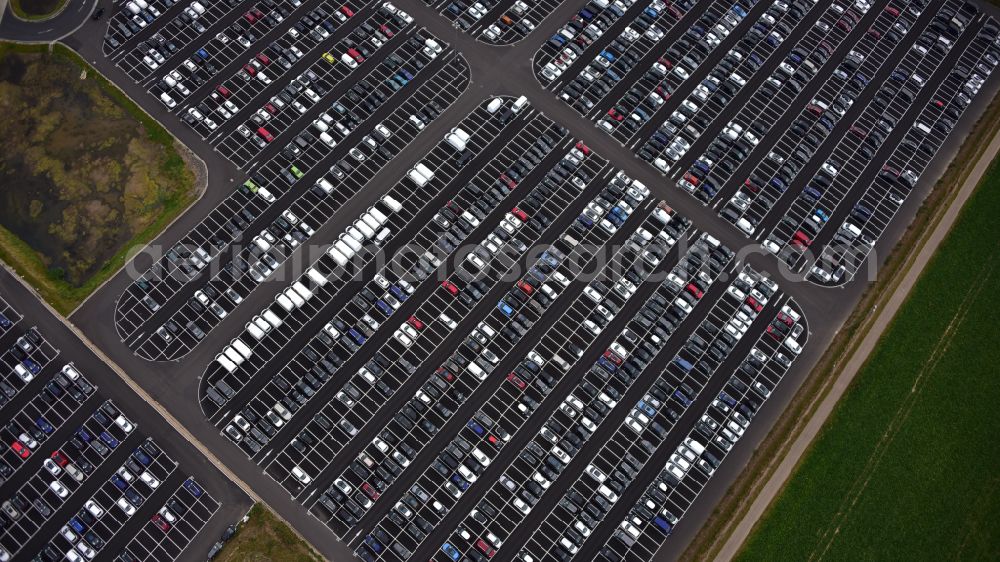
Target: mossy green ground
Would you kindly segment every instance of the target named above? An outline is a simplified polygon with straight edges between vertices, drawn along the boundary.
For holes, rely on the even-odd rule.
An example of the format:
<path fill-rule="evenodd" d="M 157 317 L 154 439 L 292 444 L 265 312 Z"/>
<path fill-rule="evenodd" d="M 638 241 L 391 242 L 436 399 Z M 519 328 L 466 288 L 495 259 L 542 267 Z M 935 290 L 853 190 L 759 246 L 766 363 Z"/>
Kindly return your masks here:
<path fill-rule="evenodd" d="M 194 178 L 170 134 L 70 50 L 59 45 L 50 53 L 47 46 L 0 44 L 0 111 L 4 116 L 0 134 L 0 257 L 19 272 L 59 311 L 66 315 L 123 264 L 130 249 L 148 242 L 195 199 Z"/>

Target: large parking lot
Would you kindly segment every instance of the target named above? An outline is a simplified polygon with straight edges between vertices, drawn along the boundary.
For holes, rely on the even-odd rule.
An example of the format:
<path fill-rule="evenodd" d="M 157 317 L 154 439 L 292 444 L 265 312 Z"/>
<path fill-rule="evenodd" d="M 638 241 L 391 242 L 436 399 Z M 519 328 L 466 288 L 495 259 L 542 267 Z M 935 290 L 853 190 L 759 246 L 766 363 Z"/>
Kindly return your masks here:
<path fill-rule="evenodd" d="M 1000 56 L 997 21 L 965 0 L 577 0 L 572 8 L 561 2 L 435 0 L 418 3 L 291 1 L 137 3 L 110 20 L 103 52 L 178 129 L 241 170 L 230 192 L 167 246 L 116 299 L 114 329 L 129 353 L 156 364 L 151 377 L 185 376 L 212 442 L 238 471 L 251 475 L 321 550 L 336 539 L 363 560 L 483 561 L 651 560 L 657 557 L 731 454 L 749 450 L 776 414 L 775 396 L 823 350 L 831 290 L 858 277 L 912 193 L 934 179 L 935 159 L 970 121 Z M 185 486 L 185 464 L 169 449 L 136 469 L 133 452 L 147 437 L 120 400 L 108 401 L 86 371 L 73 381 L 56 372 L 71 359 L 7 305 L 0 323 L 11 373 L 0 382 L 7 439 L 22 445 L 0 454 L 0 474 L 24 493 L 30 514 L 0 532 L 5 549 L 43 540 L 59 553 L 94 538 L 70 539 L 60 529 L 91 498 L 106 511 L 91 532 L 122 560 L 183 560 L 186 546 L 227 509 L 225 493 L 207 484 L 198 496 Z M 40 416 L 61 436 L 58 446 L 106 473 L 98 487 L 61 475 L 69 500 L 49 484 L 50 475 L 19 452 L 45 432 Z M 483 53 L 524 52 L 508 69 L 485 69 Z M 176 518 L 165 528 L 151 517 L 162 508 Z M 123 489 L 113 478 L 120 468 L 136 477 Z"/>
<path fill-rule="evenodd" d="M 4 272 L 0 300 L 2 311 L 0 345 L 19 361 L 14 368 L 33 365 L 20 380 L 16 395 L 6 396 L 0 412 L 4 442 L 0 472 L 0 557 L 27 560 L 32 553 L 47 561 L 92 559 L 96 556 L 124 561 L 180 559 L 185 552 L 190 557 L 202 556 L 224 527 L 236 521 L 249 507 L 249 498 L 214 469 L 209 470 L 200 455 L 175 433 L 163 429 L 162 418 L 133 394 L 109 368 L 86 350 L 80 341 L 33 299 L 25 299 L 25 289 Z M 197 539 L 200 552 L 187 549 Z"/>

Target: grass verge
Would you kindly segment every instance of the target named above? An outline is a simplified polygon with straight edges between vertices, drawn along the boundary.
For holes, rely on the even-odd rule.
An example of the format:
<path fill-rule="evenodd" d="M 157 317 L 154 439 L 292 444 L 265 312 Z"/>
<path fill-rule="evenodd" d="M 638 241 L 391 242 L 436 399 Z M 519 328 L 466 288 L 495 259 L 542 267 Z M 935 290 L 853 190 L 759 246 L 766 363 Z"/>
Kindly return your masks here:
<path fill-rule="evenodd" d="M 783 413 L 768 436 L 756 449 L 751 460 L 720 502 L 682 556 L 681 560 L 711 560 L 727 540 L 732 530 L 740 521 L 773 471 L 780 463 L 786 452 L 829 391 L 842 364 L 850 357 L 867 334 L 875 317 L 870 312 L 879 308 L 888 298 L 911 265 L 910 258 L 916 255 L 924 244 L 926 235 L 931 233 L 993 138 L 1000 130 L 1000 96 L 992 101 L 964 141 L 938 182 L 931 191 L 897 245 L 881 268 L 876 282 L 872 283 L 803 384 L 796 396 Z"/>
<path fill-rule="evenodd" d="M 241 525 L 234 537 L 228 541 L 215 560 L 219 562 L 295 562 L 322 561 L 321 557 L 270 510 L 258 503 L 250 510 L 248 522 Z"/>
<path fill-rule="evenodd" d="M 991 445 L 1000 426 L 1000 411 L 995 407 L 997 344 L 996 318 L 1000 318 L 1000 226 L 1000 159 L 995 161 L 853 383 L 784 488 L 737 556 L 740 560 L 807 559 L 992 559 L 1000 550 L 1000 450 Z"/>
<path fill-rule="evenodd" d="M 132 191 L 121 196 L 137 202 L 125 208 L 118 231 L 113 229 L 114 224 L 109 222 L 97 247 L 100 256 L 80 279 L 68 279 L 65 270 L 53 266 L 52 259 L 13 232 L 11 228 L 0 227 L 0 257 L 37 290 L 41 296 L 63 315 L 67 315 L 90 294 L 123 266 L 133 248 L 146 244 L 195 201 L 197 194 L 194 184 L 195 177 L 180 153 L 181 148 L 170 133 L 68 47 L 56 44 L 49 53 L 49 46 L 0 43 L 0 61 L 11 54 L 39 57 L 54 64 L 70 65 L 86 73 L 86 80 L 93 83 L 103 101 L 116 107 L 133 125 L 133 136 L 126 138 L 124 144 L 130 139 L 142 138 L 148 154 L 154 160 L 140 160 L 146 174 L 139 176 L 156 190 Z M 96 182 L 97 190 L 91 191 L 74 186 L 78 192 L 69 196 L 73 203 L 83 206 L 89 197 L 94 197 L 112 183 Z M 100 152 L 105 139 L 95 139 L 93 149 L 81 148 L 74 161 L 108 157 Z M 45 151 L 47 147 L 25 141 L 30 151 Z M 65 175 L 72 162 L 65 162 L 56 172 Z M 88 228 L 98 228 L 85 222 L 78 227 L 86 234 Z M 55 135 L 55 142 L 64 141 L 65 135 Z M 42 198 L 45 205 L 57 202 Z M 6 188 L 14 191 L 19 189 L 12 184 Z"/>

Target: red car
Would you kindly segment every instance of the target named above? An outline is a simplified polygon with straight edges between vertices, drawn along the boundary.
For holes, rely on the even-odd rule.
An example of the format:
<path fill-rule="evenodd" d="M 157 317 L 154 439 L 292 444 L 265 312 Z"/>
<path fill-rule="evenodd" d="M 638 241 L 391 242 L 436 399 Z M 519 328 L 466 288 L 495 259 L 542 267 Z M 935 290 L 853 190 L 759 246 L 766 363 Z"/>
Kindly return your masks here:
<path fill-rule="evenodd" d="M 683 179 L 689 182 L 693 185 L 697 186 L 700 182 L 699 178 L 690 172 L 686 172 L 683 177 Z"/>
<path fill-rule="evenodd" d="M 697 299 L 702 298 L 704 292 L 691 282 L 685 288 L 689 293 Z"/>
<path fill-rule="evenodd" d="M 170 524 L 158 513 L 152 516 L 151 520 L 161 531 L 166 532 L 171 528 Z"/>
<path fill-rule="evenodd" d="M 67 457 L 60 451 L 56 449 L 51 455 L 52 460 L 60 467 L 65 467 L 69 462 Z"/>
<path fill-rule="evenodd" d="M 278 113 L 278 111 L 277 107 L 270 102 L 268 102 L 262 107 L 271 114 L 274 115 Z"/>
<path fill-rule="evenodd" d="M 377 500 L 380 496 L 379 492 L 372 486 L 368 483 L 364 482 L 361 487 L 365 494 L 369 496 L 373 501 Z"/>
<path fill-rule="evenodd" d="M 414 328 L 418 330 L 422 330 L 425 326 L 423 322 L 414 316 L 412 315 L 407 319 L 407 323 Z"/>
<path fill-rule="evenodd" d="M 256 70 L 252 65 L 248 64 L 245 64 L 243 68 L 245 72 L 246 72 L 251 76 L 255 76 L 257 71 Z"/>
<path fill-rule="evenodd" d="M 365 58 L 361 54 L 360 52 L 353 48 L 349 48 L 346 53 L 353 58 L 356 62 L 360 63 L 364 62 Z"/>
<path fill-rule="evenodd" d="M 248 12 L 244 14 L 244 18 L 245 18 L 247 22 L 252 24 L 256 22 L 257 18 L 256 17 L 253 13 L 249 12 Z"/>
<path fill-rule="evenodd" d="M 515 216 L 523 222 L 527 222 L 529 216 L 525 212 L 517 207 L 514 207 L 511 212 Z"/>
<path fill-rule="evenodd" d="M 340 12 L 342 13 L 349 18 L 353 16 L 354 14 L 353 10 L 347 5 L 345 4 L 339 8 Z"/>
<path fill-rule="evenodd" d="M 457 295 L 459 291 L 458 287 L 451 282 L 447 280 L 441 282 L 441 284 L 448 292 L 454 296 L 458 296 Z"/>
<path fill-rule="evenodd" d="M 11 447 L 15 453 L 16 453 L 23 459 L 27 459 L 30 455 L 30 450 L 23 444 L 19 441 L 14 441 L 11 445 Z"/>
<path fill-rule="evenodd" d="M 216 89 L 217 92 L 225 98 L 226 98 L 230 97 L 231 93 L 226 87 L 222 85 L 218 85 Z"/>
<path fill-rule="evenodd" d="M 763 309 L 763 305 L 758 302 L 754 297 L 751 296 L 746 298 L 745 304 L 751 307 L 754 311 L 759 313 Z"/>
<path fill-rule="evenodd" d="M 274 140 L 274 136 L 266 129 L 263 127 L 259 127 L 257 131 L 258 135 L 262 137 L 266 142 L 271 142 Z"/>
<path fill-rule="evenodd" d="M 779 312 L 777 315 L 777 320 L 778 320 L 790 327 L 794 325 L 794 320 L 783 312 Z"/>
<path fill-rule="evenodd" d="M 614 120 L 619 122 L 623 121 L 624 117 L 625 116 L 618 112 L 613 108 L 609 109 L 607 114 Z"/>
<path fill-rule="evenodd" d="M 439 376 L 447 382 L 451 383 L 455 380 L 455 376 L 444 368 L 438 368 L 436 372 Z"/>
<path fill-rule="evenodd" d="M 256 59 L 260 62 L 265 65 L 269 65 L 271 63 L 271 59 L 265 54 L 263 53 L 259 53 L 256 55 Z"/>
<path fill-rule="evenodd" d="M 585 145 L 582 141 L 576 143 L 575 147 L 579 150 L 585 155 L 589 155 L 590 151 L 589 147 Z"/>
<path fill-rule="evenodd" d="M 385 24 L 381 24 L 379 28 L 379 29 L 386 38 L 391 38 L 394 36 L 394 32 Z"/>
<path fill-rule="evenodd" d="M 812 240 L 801 230 L 797 230 L 793 237 L 793 240 L 797 240 L 803 245 L 807 247 L 811 244 Z"/>
<path fill-rule="evenodd" d="M 531 285 L 527 283 L 522 279 L 517 282 L 517 287 L 523 292 L 527 295 L 532 295 L 535 289 Z"/>
<path fill-rule="evenodd" d="M 616 365 L 620 365 L 623 363 L 623 359 L 619 357 L 619 356 L 609 349 L 604 352 L 603 356 L 610 361 Z"/>
<path fill-rule="evenodd" d="M 513 371 L 507 376 L 507 380 L 516 386 L 521 390 L 524 390 L 527 386 L 525 382 L 518 377 Z"/>
<path fill-rule="evenodd" d="M 500 442 L 498 438 L 491 434 L 487 438 L 488 441 L 492 444 L 497 444 Z"/>
<path fill-rule="evenodd" d="M 517 187 L 517 182 L 505 174 L 501 174 L 499 179 L 507 185 L 509 189 L 513 189 Z"/>
<path fill-rule="evenodd" d="M 900 13 L 899 9 L 894 7 L 894 6 L 889 5 L 884 8 L 884 11 L 890 14 L 895 17 L 899 17 Z"/>
<path fill-rule="evenodd" d="M 490 546 L 481 538 L 475 542 L 476 547 L 481 551 L 489 558 L 491 558 L 495 555 L 496 551 Z"/>

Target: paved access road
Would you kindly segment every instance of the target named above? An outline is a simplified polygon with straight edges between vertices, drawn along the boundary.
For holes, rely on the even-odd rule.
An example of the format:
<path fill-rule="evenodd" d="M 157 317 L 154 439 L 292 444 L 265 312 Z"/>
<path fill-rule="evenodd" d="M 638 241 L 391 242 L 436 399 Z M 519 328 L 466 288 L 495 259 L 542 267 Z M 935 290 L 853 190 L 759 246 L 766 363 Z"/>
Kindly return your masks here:
<path fill-rule="evenodd" d="M 516 119 L 516 128 L 500 128 L 495 138 L 476 140 L 473 159 L 454 178 L 450 171 L 430 182 L 428 199 L 412 203 L 411 215 L 399 227 L 400 238 L 389 245 L 395 249 L 408 236 L 422 243 L 419 236 L 450 201 L 476 204 L 464 185 L 481 172 L 505 174 L 530 149 L 518 134 L 531 126 L 531 119 L 550 128 L 554 146 L 536 164 L 525 165 L 525 179 L 509 193 L 499 194 L 500 202 L 483 209 L 484 217 L 467 232 L 452 231 L 457 240 L 488 243 L 488 233 L 506 219 L 502 216 L 515 205 L 536 197 L 534 206 L 550 221 L 523 235 L 525 243 L 557 244 L 555 239 L 570 231 L 578 215 L 619 172 L 649 188 L 650 193 L 629 203 L 629 199 L 604 199 L 609 207 L 625 202 L 633 210 L 617 217 L 622 225 L 609 223 L 616 233 L 598 240 L 599 244 L 618 245 L 634 234 L 644 239 L 640 229 L 653 232 L 645 222 L 656 201 L 665 200 L 672 207 L 674 221 L 691 220 L 686 228 L 675 236 L 694 243 L 705 232 L 736 252 L 731 263 L 718 271 L 719 278 L 700 288 L 681 288 L 689 297 L 665 289 L 672 299 L 687 299 L 701 291 L 707 302 L 691 306 L 690 316 L 646 306 L 652 298 L 655 283 L 641 283 L 642 275 L 635 271 L 641 285 L 633 294 L 623 282 L 620 297 L 608 297 L 599 307 L 570 306 L 570 302 L 589 302 L 583 291 L 585 282 L 573 279 L 561 292 L 566 305 L 558 304 L 555 313 L 541 314 L 533 304 L 523 303 L 523 319 L 517 315 L 507 318 L 496 300 L 517 299 L 511 291 L 527 291 L 514 285 L 516 279 L 490 280 L 479 297 L 463 283 L 454 298 L 470 300 L 454 307 L 457 330 L 438 316 L 434 326 L 421 316 L 426 309 L 450 315 L 449 290 L 425 281 L 401 306 L 381 319 L 371 313 L 359 313 L 378 303 L 356 301 L 347 291 L 340 291 L 325 307 L 313 309 L 262 372 L 277 373 L 304 349 L 327 323 L 342 312 L 352 325 L 372 331 L 363 341 L 341 342 L 351 354 L 338 369 L 335 381 L 320 386 L 314 397 L 300 402 L 296 395 L 307 398 L 304 386 L 281 391 L 285 407 L 300 408 L 258 454 L 233 444 L 222 432 L 237 412 L 222 409 L 208 422 L 199 402 L 204 381 L 199 378 L 215 357 L 266 306 L 273 306 L 275 293 L 285 290 L 317 256 L 307 257 L 301 246 L 274 274 L 280 281 L 265 281 L 219 322 L 203 341 L 180 360 L 152 363 L 137 358 L 122 340 L 108 316 L 133 279 L 127 272 L 116 275 L 69 319 L 109 356 L 131 375 L 193 434 L 332 560 L 348 559 L 347 547 L 369 557 L 444 559 L 452 556 L 440 548 L 446 542 L 472 559 L 498 547 L 497 559 L 511 559 L 524 549 L 535 559 L 572 552 L 574 535 L 552 536 L 551 530 L 571 526 L 582 536 L 584 532 L 574 524 L 581 521 L 591 536 L 577 553 L 579 559 L 593 559 L 606 546 L 606 555 L 644 558 L 659 547 L 653 524 L 638 502 L 643 493 L 660 502 L 656 509 L 680 510 L 684 515 L 658 556 L 676 557 L 752 452 L 849 312 L 865 285 L 857 279 L 840 289 L 827 289 L 783 276 L 780 264 L 717 212 L 674 186 L 685 170 L 710 149 L 729 121 L 746 117 L 743 132 L 752 128 L 756 114 L 762 110 L 753 94 L 798 43 L 820 43 L 816 21 L 840 30 L 833 56 L 814 76 L 799 76 L 800 88 L 805 90 L 788 98 L 788 105 L 770 113 L 757 145 L 745 149 L 752 154 L 734 174 L 726 170 L 726 164 L 711 173 L 742 179 L 767 154 L 765 147 L 780 145 L 784 161 L 794 158 L 796 145 L 780 141 L 819 91 L 837 93 L 853 79 L 836 78 L 835 67 L 852 47 L 863 47 L 864 54 L 885 52 L 881 42 L 890 28 L 876 28 L 881 37 L 866 35 L 872 21 L 885 19 L 887 1 L 874 2 L 860 22 L 846 31 L 819 5 L 778 45 L 761 52 L 765 63 L 749 73 L 750 66 L 739 66 L 746 83 L 735 91 L 728 106 L 687 107 L 689 119 L 705 132 L 688 138 L 684 131 L 670 133 L 668 146 L 688 144 L 682 162 L 672 169 L 669 180 L 658 169 L 632 156 L 640 148 L 631 140 L 626 146 L 581 117 L 581 111 L 543 87 L 535 78 L 535 51 L 582 9 L 583 2 L 562 2 L 533 31 L 511 47 L 491 47 L 451 26 L 451 17 L 445 18 L 439 12 L 448 11 L 447 3 L 431 7 L 413 1 L 395 3 L 413 18 L 413 25 L 467 61 L 471 77 L 467 88 L 442 113 L 426 120 L 402 151 L 368 178 L 367 184 L 340 204 L 332 219 L 317 227 L 311 239 L 333 241 L 372 206 L 379 203 L 384 194 L 410 185 L 404 174 L 433 153 L 453 163 L 460 157 L 443 147 L 441 138 L 470 114 L 483 111 L 485 100 L 497 95 L 509 96 L 506 105 L 522 94 L 530 104 Z M 896 162 L 912 162 L 911 153 L 891 154 L 939 87 L 952 89 L 944 92 L 948 102 L 965 86 L 945 78 L 953 67 L 966 65 L 964 58 L 973 37 L 985 24 L 979 16 L 943 56 L 867 57 L 862 70 L 869 86 L 856 86 L 859 96 L 799 174 L 795 186 L 776 202 L 761 197 L 754 198 L 753 216 L 762 216 L 756 233 L 776 231 L 793 200 L 831 154 L 851 154 L 858 149 L 832 140 L 847 136 L 848 123 L 858 119 L 868 122 L 872 113 L 865 109 L 875 97 L 875 88 L 889 78 L 894 67 L 923 72 L 927 69 L 930 87 L 920 89 L 912 103 L 914 110 L 903 110 L 902 119 L 862 172 L 851 171 L 853 182 L 834 191 L 840 201 L 855 201 L 864 191 L 853 187 L 871 179 L 883 163 L 892 155 Z M 88 23 L 65 41 L 94 63 L 204 160 L 209 171 L 208 189 L 202 199 L 159 238 L 164 247 L 172 246 L 255 172 L 258 163 L 283 151 L 291 136 L 266 147 L 246 171 L 241 171 L 203 140 L 203 135 L 180 120 L 148 91 L 151 82 L 144 77 L 140 83 L 104 55 L 105 23 Z M 618 14 L 608 9 L 600 36 L 569 61 L 567 77 L 580 73 L 605 47 L 629 53 L 637 63 L 627 69 L 615 65 L 616 72 L 624 73 L 619 84 L 600 96 L 601 109 L 624 97 L 658 56 L 674 46 L 682 56 L 695 48 L 677 41 L 688 26 L 678 25 L 634 40 L 635 49 L 612 45 L 650 4 L 636 1 Z M 868 231 L 878 235 L 875 251 L 888 251 L 956 147 L 957 141 L 996 90 L 997 81 L 991 77 L 954 126 L 951 135 L 934 135 L 935 143 L 922 152 L 920 182 L 888 220 L 873 221 L 877 226 Z M 696 88 L 714 70 L 733 64 L 725 58 L 753 22 L 765 22 L 764 13 L 773 3 L 760 1 L 718 45 L 708 49 L 688 77 L 673 72 L 671 98 L 656 109 L 653 120 L 637 129 L 644 141 L 686 101 L 696 101 Z M 704 474 L 708 469 L 699 464 L 681 484 L 673 488 L 679 497 L 667 495 L 662 501 L 651 487 L 671 452 L 685 457 L 685 450 L 677 449 L 681 439 L 701 420 L 711 432 L 710 454 L 727 458 L 706 482 Z M 365 378 L 360 369 L 379 363 L 374 353 L 385 345 L 386 357 L 407 357 L 392 347 L 405 341 L 395 335 L 411 313 L 426 324 L 427 341 L 421 335 L 419 366 L 411 375 L 401 363 L 393 363 L 393 378 L 385 380 L 386 389 L 376 384 L 355 398 L 344 383 Z M 549 356 L 542 361 L 546 363 L 540 374 L 532 375 L 530 350 L 537 340 L 568 364 L 573 373 L 586 373 L 588 382 L 605 369 L 600 360 L 612 344 L 635 340 L 651 347 L 624 348 L 623 374 L 616 374 L 590 403 L 578 407 L 569 397 L 570 390 L 581 402 L 589 396 L 587 386 L 575 389 L 578 376 L 559 382 L 564 370 Z M 545 174 L 569 156 L 572 145 L 581 140 L 590 152 L 589 160 L 600 163 L 595 172 L 579 178 L 584 187 L 564 208 L 553 208 L 544 197 L 558 201 L 570 188 L 555 184 L 550 195 L 537 191 L 543 185 Z M 465 356 L 476 344 L 463 340 L 483 320 L 499 329 L 491 342 L 503 342 L 495 374 L 479 381 L 466 364 L 455 370 L 449 363 L 459 361 L 452 353 L 458 351 Z M 781 303 L 787 303 L 808 321 L 808 345 L 786 372 L 765 330 L 794 330 L 778 315 Z M 743 292 L 732 275 L 746 265 L 777 280 L 780 292 L 760 307 L 744 302 L 752 310 L 744 313 L 746 322 L 737 318 L 730 286 Z M 154 73 L 158 78 L 190 56 L 207 40 L 243 18 L 255 3 L 234 2 L 230 11 L 226 2 L 198 41 L 184 41 L 169 63 Z M 276 81 L 239 107 L 245 117 L 318 59 L 326 45 L 333 45 L 354 28 L 354 22 L 315 43 L 297 66 L 294 65 L 283 82 Z M 241 409 L 270 410 L 278 399 L 267 376 L 249 377 L 247 385 L 235 395 Z M 262 30 L 253 27 L 259 45 L 288 36 L 299 15 L 320 5 L 311 1 Z M 221 76 L 234 76 L 258 50 L 226 48 L 227 58 L 210 61 Z M 749 349 L 752 346 L 769 358 L 773 352 L 775 364 L 768 359 L 762 378 L 741 375 L 742 383 L 726 377 L 755 355 Z M 438 399 L 422 386 L 440 367 L 458 378 Z M 593 489 L 580 458 L 600 458 L 606 489 Z M 649 418 L 648 426 L 626 451 L 635 461 L 616 450 L 603 450 L 626 442 L 631 421 Z M 687 247 L 671 249 L 656 265 L 663 274 L 686 262 Z M 572 503 L 575 491 L 584 496 L 589 520 L 578 514 L 572 523 L 566 518 L 572 506 L 561 502 L 562 498 Z M 719 16 L 708 1 L 693 2 L 685 20 L 689 24 L 705 15 Z M 693 385 L 671 366 L 675 355 L 685 361 L 697 360 Z M 725 352 L 715 343 L 712 327 L 730 326 L 730 335 L 737 340 Z M 474 409 L 489 402 L 492 407 L 511 405 L 511 412 L 488 416 L 493 433 L 485 433 L 488 422 Z M 281 126 L 297 135 L 310 127 L 318 109 Z M 711 404 L 724 386 L 728 396 L 739 396 L 740 403 L 727 412 Z M 333 518 L 321 500 L 337 501 L 357 521 Z M 210 138 L 230 137 L 245 119 L 227 119 Z M 828 239 L 850 213 L 852 205 L 838 208 L 823 239 Z M 597 430 L 589 433 L 573 428 L 561 415 L 587 418 Z M 755 410 L 754 423 L 744 430 L 735 412 L 743 405 Z M 726 182 L 716 187 L 725 191 L 713 201 L 729 201 L 743 179 Z M 193 91 L 194 99 L 210 99 L 217 79 L 208 80 Z M 472 28 L 478 34 L 500 11 L 509 9 L 504 1 Z M 913 33 L 905 36 L 911 43 L 931 18 L 932 9 L 911 26 Z M 349 500 L 325 492 L 341 478 L 348 487 Z M 578 309 L 585 311 L 571 330 L 557 320 L 565 312 L 570 320 Z M 177 16 L 183 6 L 162 7 L 156 22 Z M 559 462 L 546 462 L 532 452 L 545 444 Z M 601 232 L 601 219 L 611 221 L 609 209 L 594 210 L 597 223 L 590 232 Z M 512 485 L 501 484 L 507 492 L 490 489 L 510 467 Z M 633 526 L 641 539 L 630 545 L 632 513 L 648 518 Z M 652 327 L 639 330 L 648 321 L 665 330 L 662 320 L 675 327 L 662 338 Z M 335 431 L 315 429 L 325 426 L 316 417 L 319 412 L 338 424 Z M 125 48 L 133 47 L 138 40 L 147 40 L 160 23 L 153 23 Z M 327 168 L 356 141 L 346 141 L 335 156 L 321 160 Z M 739 443 L 723 456 L 715 447 L 738 438 Z M 669 392 L 663 400 L 655 395 L 665 389 L 677 388 L 688 404 Z M 354 20 L 378 7 L 358 4 Z M 146 271 L 149 257 L 138 257 L 135 271 Z M 802 127 L 826 127 L 817 118 L 802 123 Z M 318 454 L 320 442 L 329 439 L 328 453 Z M 433 529 L 422 528 L 417 517 L 434 522 Z M 722 355 L 702 349 L 695 335 Z M 649 409 L 629 410 L 641 398 Z M 365 279 L 374 281 L 375 267 L 367 267 Z M 596 328 L 585 333 L 577 329 L 590 321 Z M 441 267 L 450 276 L 456 268 L 451 262 Z M 448 464 L 461 458 L 464 471 Z M 532 265 L 539 256 L 519 257 Z M 526 497 L 540 498 L 532 509 Z M 476 475 L 477 467 L 489 463 L 486 471 Z M 373 130 L 375 122 L 366 125 L 359 133 Z M 321 175 L 308 178 L 304 191 Z M 613 273 L 613 286 L 625 279 Z M 744 433 L 729 439 L 723 431 Z M 517 382 L 534 379 L 522 390 Z M 468 246 L 459 252 L 462 258 L 472 249 Z M 294 475 L 299 466 L 307 479 Z M 655 460 L 646 464 L 644 455 L 651 454 Z M 510 504 L 497 505 L 510 494 Z M 592 12 L 584 19 L 601 19 Z M 894 111 L 902 106 L 890 99 Z M 254 223 L 255 232 L 267 225 Z M 678 386 L 686 383 L 692 395 Z M 381 325 L 371 325 L 365 314 Z M 532 474 L 524 467 L 538 466 Z M 447 169 L 433 162 L 436 171 Z M 539 304 L 539 296 L 527 300 Z M 411 487 L 420 484 L 420 494 Z M 499 116 L 485 117 L 490 123 Z M 356 515 L 349 506 L 359 507 Z"/>

